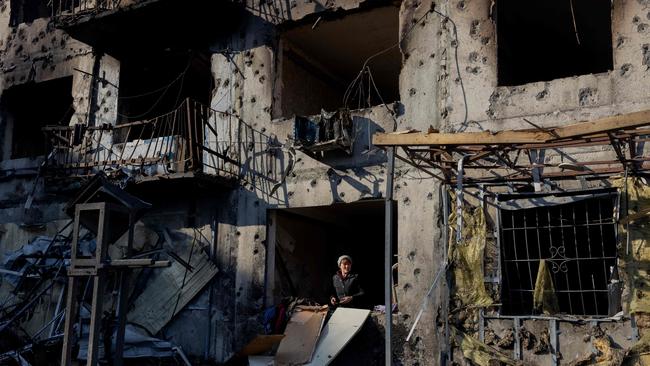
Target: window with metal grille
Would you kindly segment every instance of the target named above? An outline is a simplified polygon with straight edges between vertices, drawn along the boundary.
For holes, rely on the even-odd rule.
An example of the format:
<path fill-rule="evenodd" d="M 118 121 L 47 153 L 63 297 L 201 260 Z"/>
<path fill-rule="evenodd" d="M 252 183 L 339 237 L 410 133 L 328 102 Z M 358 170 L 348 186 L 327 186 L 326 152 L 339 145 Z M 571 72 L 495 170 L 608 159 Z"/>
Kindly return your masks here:
<path fill-rule="evenodd" d="M 617 196 L 615 191 L 579 200 L 566 199 L 567 203 L 520 209 L 499 209 L 502 286 L 502 313 L 510 315 L 529 315 L 534 313 L 533 296 L 541 258 L 545 259 L 553 284 L 560 313 L 590 316 L 605 316 L 610 312 L 610 296 L 608 286 L 616 269 L 617 246 L 616 241 L 617 232 L 614 215 Z"/>

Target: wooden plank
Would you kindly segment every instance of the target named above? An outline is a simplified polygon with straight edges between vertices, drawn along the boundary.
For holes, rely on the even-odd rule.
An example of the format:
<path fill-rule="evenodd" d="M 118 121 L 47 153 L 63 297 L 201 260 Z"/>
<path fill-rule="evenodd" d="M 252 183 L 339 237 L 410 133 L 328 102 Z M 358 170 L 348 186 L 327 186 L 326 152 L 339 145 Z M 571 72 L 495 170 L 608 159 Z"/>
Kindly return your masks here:
<path fill-rule="evenodd" d="M 245 346 L 242 350 L 238 352 L 238 355 L 244 356 L 248 356 L 257 355 L 267 352 L 271 350 L 277 345 L 281 342 L 285 335 L 281 334 L 272 334 L 270 335 L 258 335 Z"/>
<path fill-rule="evenodd" d="M 300 307 L 294 312 L 285 329 L 285 337 L 280 344 L 275 357 L 275 365 L 280 366 L 285 366 L 302 365 L 310 362 L 320 335 L 324 320 L 327 313 L 327 306 L 322 308 L 312 309 L 308 309 Z"/>
<path fill-rule="evenodd" d="M 66 300 L 66 306 L 64 322 L 64 331 L 62 352 L 61 359 L 61 366 L 70 366 L 72 363 L 72 350 L 74 345 L 73 340 L 74 328 L 74 324 L 77 317 L 78 308 L 76 300 L 78 284 L 79 278 L 71 277 L 68 278 L 68 284 Z"/>
<path fill-rule="evenodd" d="M 578 122 L 562 127 L 557 127 L 552 130 L 559 138 L 567 138 L 583 136 L 594 134 L 638 127 L 643 126 L 650 125 L 650 110 L 630 113 L 598 119 L 593 121 L 585 122 Z"/>
<path fill-rule="evenodd" d="M 373 135 L 373 144 L 377 146 L 413 146 L 458 145 L 495 145 L 528 144 L 542 143 L 557 140 L 596 135 L 609 132 L 630 129 L 650 125 L 650 110 L 642 111 L 607 117 L 587 122 L 576 122 L 565 126 L 552 128 L 547 131 L 520 130 L 491 132 L 433 133 L 414 132 L 410 133 L 380 133 Z"/>
<path fill-rule="evenodd" d="M 537 131 L 500 131 L 498 132 L 474 132 L 452 133 L 421 133 L 423 132 L 402 134 L 396 133 L 378 133 L 373 136 L 373 144 L 377 146 L 403 146 L 401 145 L 416 146 L 447 145 L 504 145 L 534 143 L 542 143 L 554 137 L 549 133 Z"/>
<path fill-rule="evenodd" d="M 312 362 L 307 365 L 314 366 L 325 366 L 332 362 L 345 346 L 358 332 L 367 318 L 370 312 L 369 310 L 349 308 L 338 308 L 334 313 L 324 328 L 316 348 Z"/>

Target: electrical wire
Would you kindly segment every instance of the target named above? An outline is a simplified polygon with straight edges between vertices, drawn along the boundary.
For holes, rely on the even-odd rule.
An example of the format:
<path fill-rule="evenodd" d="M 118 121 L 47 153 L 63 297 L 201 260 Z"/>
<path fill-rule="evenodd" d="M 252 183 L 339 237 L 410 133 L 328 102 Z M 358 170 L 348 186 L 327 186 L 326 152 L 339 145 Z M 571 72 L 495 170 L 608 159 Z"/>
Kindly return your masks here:
<path fill-rule="evenodd" d="M 143 113 L 136 115 L 126 115 L 118 112 L 117 114 L 121 117 L 132 119 L 136 119 L 141 118 L 152 112 L 155 108 L 162 100 L 171 86 L 179 79 L 175 79 L 174 81 L 166 86 L 161 94 L 149 109 Z M 184 80 L 184 76 L 189 68 L 190 64 L 188 61 L 188 64 L 184 71 L 181 74 L 181 80 Z M 182 83 L 179 92 L 179 96 L 182 90 Z"/>
<path fill-rule="evenodd" d="M 393 131 L 396 131 L 398 126 L 398 122 L 395 116 L 395 111 L 388 108 L 376 85 L 373 77 L 369 67 L 368 66 L 367 73 L 368 71 L 369 80 L 378 96 L 382 104 L 386 109 L 388 111 L 394 122 Z"/>
<path fill-rule="evenodd" d="M 167 93 L 170 88 L 179 80 L 181 80 L 181 83 L 178 94 L 177 99 L 181 95 L 185 76 L 191 65 L 192 61 L 192 56 L 189 56 L 187 64 L 184 70 L 173 80 L 165 86 L 157 89 L 151 92 L 147 92 L 142 94 L 127 97 L 123 97 L 123 99 L 130 99 L 150 95 L 162 90 L 162 92 L 160 95 L 148 110 L 140 114 L 136 115 L 129 115 L 123 114 L 118 112 L 117 115 L 124 118 L 131 119 L 136 119 L 141 118 L 152 112 L 156 107 L 162 100 Z"/>
<path fill-rule="evenodd" d="M 349 85 L 344 94 L 343 103 L 346 108 L 347 106 L 347 102 L 351 92 L 351 90 L 354 86 L 354 85 L 362 75 L 368 64 L 371 60 L 386 53 L 400 45 L 401 41 L 397 40 L 399 41 L 390 46 L 382 50 L 381 50 L 370 56 L 365 60 L 358 74 Z M 418 19 L 409 29 L 404 36 L 404 40 L 411 34 L 415 27 L 421 23 L 428 15 L 431 11 L 428 11 Z"/>
<path fill-rule="evenodd" d="M 466 93 L 460 69 L 459 63 L 458 52 L 459 42 L 458 38 L 457 27 L 455 23 L 449 16 L 438 11 L 434 7 L 430 10 L 452 24 L 454 36 L 454 54 L 455 64 L 460 85 L 462 93 L 464 104 L 464 116 L 462 124 L 463 126 L 467 126 L 468 114 L 468 106 Z"/>
<path fill-rule="evenodd" d="M 169 83 L 168 84 L 156 89 L 150 91 L 135 95 L 127 96 L 119 96 L 117 99 L 121 100 L 126 99 L 133 99 L 142 97 L 154 94 L 160 91 L 168 89 L 168 88 L 184 76 L 186 71 L 187 71 L 187 66 L 186 69 L 182 71 Z M 189 64 L 188 62 L 188 66 L 189 68 Z"/>
<path fill-rule="evenodd" d="M 424 21 L 430 13 L 434 13 L 451 23 L 452 25 L 454 40 L 453 46 L 454 50 L 454 57 L 457 75 L 460 85 L 463 98 L 464 110 L 464 115 L 462 125 L 466 125 L 468 118 L 468 106 L 466 92 L 460 69 L 458 53 L 459 40 L 458 37 L 457 27 L 454 21 L 447 15 L 442 13 L 435 9 L 434 5 L 433 3 L 431 9 L 421 16 L 408 30 L 404 35 L 402 40 L 370 56 L 365 60 L 361 69 L 357 75 L 347 87 L 343 97 L 343 105 L 347 108 L 349 99 L 356 84 L 359 83 L 363 75 L 369 68 L 368 64 L 371 60 L 384 54 L 399 46 L 401 42 L 409 37 L 417 25 L 418 25 Z M 382 99 L 380 94 L 375 86 L 378 96 Z M 383 105 L 388 108 L 385 102 L 381 100 Z M 397 126 L 395 125 L 395 131 Z M 372 83 L 374 84 L 374 79 Z"/>

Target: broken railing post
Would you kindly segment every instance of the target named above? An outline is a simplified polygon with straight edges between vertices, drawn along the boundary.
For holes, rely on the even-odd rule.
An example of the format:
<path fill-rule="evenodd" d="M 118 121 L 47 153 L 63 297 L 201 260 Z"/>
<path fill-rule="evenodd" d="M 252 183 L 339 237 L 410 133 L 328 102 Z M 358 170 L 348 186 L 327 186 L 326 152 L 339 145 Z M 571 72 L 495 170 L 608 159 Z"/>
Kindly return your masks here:
<path fill-rule="evenodd" d="M 387 160 L 385 206 L 385 272 L 384 284 L 385 306 L 386 321 L 385 328 L 385 363 L 387 366 L 392 365 L 392 351 L 391 347 L 392 331 L 392 289 L 393 285 L 392 274 L 392 255 L 393 233 L 394 210 L 393 199 L 394 156 L 395 152 L 394 146 L 387 148 Z"/>

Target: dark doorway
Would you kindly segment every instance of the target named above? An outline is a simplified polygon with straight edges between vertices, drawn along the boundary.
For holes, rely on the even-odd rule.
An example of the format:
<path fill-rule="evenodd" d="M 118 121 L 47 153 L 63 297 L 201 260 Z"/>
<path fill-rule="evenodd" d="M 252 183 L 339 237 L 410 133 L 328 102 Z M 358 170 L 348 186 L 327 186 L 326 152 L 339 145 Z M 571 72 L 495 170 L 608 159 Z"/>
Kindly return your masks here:
<path fill-rule="evenodd" d="M 384 268 L 385 200 L 374 200 L 351 203 L 312 207 L 283 209 L 275 210 L 276 223 L 275 228 L 275 271 L 274 296 L 276 300 L 289 296 L 309 298 L 323 304 L 328 304 L 328 288 L 337 269 L 336 259 L 345 253 L 353 258 L 353 271 L 359 274 L 366 296 L 361 305 L 369 308 L 375 305 L 384 303 Z M 397 244 L 394 240 L 393 252 L 397 255 Z"/>

